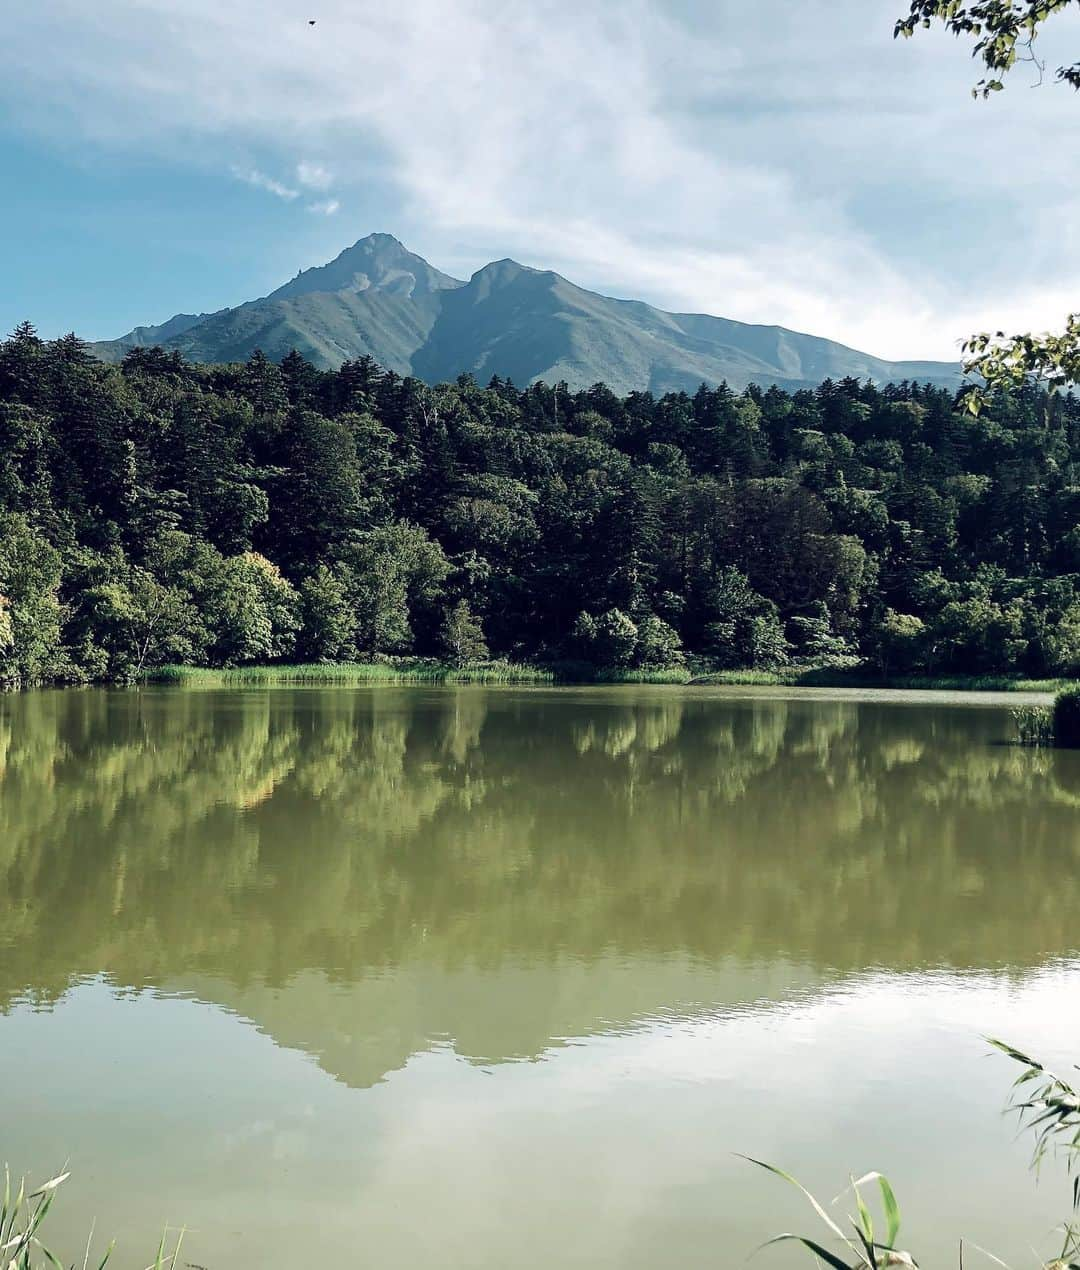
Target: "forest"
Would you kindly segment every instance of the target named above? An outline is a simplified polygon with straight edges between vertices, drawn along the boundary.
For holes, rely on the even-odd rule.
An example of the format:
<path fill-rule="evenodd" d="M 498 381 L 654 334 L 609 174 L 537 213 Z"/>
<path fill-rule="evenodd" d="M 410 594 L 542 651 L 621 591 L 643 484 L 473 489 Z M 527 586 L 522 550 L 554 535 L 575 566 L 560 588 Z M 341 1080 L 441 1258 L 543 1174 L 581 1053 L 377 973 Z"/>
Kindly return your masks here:
<path fill-rule="evenodd" d="M 908 382 L 879 388 L 856 380 L 826 381 L 813 391 L 707 388 L 661 396 L 538 384 L 522 389 L 496 377 L 484 387 L 469 376 L 434 387 L 384 371 L 366 357 L 323 372 L 294 352 L 277 365 L 257 352 L 246 363 L 203 367 L 159 349 L 132 349 L 118 366 L 101 365 L 75 335 L 45 342 L 25 323 L 0 345 L 0 680 L 5 686 L 135 680 L 163 665 L 238 666 L 280 662 L 376 661 L 408 654 L 464 665 L 493 658 L 566 667 L 644 671 L 694 663 L 713 668 L 860 667 L 879 675 L 994 674 L 1071 677 L 1080 671 L 1080 399 L 1031 385 L 996 393 L 976 415 L 951 391 Z"/>

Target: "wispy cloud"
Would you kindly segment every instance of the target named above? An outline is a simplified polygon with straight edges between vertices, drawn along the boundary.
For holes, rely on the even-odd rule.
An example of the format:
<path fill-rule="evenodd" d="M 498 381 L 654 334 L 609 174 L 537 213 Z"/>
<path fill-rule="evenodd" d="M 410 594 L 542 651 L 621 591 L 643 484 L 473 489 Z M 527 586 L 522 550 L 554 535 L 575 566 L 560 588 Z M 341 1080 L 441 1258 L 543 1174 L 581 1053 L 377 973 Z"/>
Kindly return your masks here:
<path fill-rule="evenodd" d="M 332 172 L 322 164 L 302 160 L 297 164 L 296 173 L 298 182 L 305 187 L 313 190 L 324 191 L 329 189 L 334 183 L 334 177 Z"/>
<path fill-rule="evenodd" d="M 256 168 L 233 165 L 232 174 L 236 179 L 252 186 L 266 191 L 283 200 L 292 201 L 299 197 L 299 191 L 267 175 Z"/>
<path fill-rule="evenodd" d="M 339 200 L 332 198 L 307 204 L 307 210 L 313 213 L 329 217 L 335 215 L 340 209 L 341 205 Z"/>
<path fill-rule="evenodd" d="M 461 274 L 498 255 L 558 269 L 587 286 L 660 304 L 813 331 L 886 356 L 956 356 L 958 339 L 975 326 L 1053 325 L 1061 320 L 1063 296 L 1080 294 L 1080 259 L 1065 246 L 1080 220 L 1080 114 L 1054 86 L 1027 92 L 1021 80 L 991 103 L 973 103 L 966 92 L 973 68 L 956 42 L 930 32 L 911 42 L 892 42 L 893 2 L 857 0 L 719 0 L 707 7 L 688 0 L 550 0 L 539 6 L 507 6 L 499 0 L 322 0 L 316 28 L 298 19 L 294 0 L 97 0 L 37 0 L 8 25 L 0 52 L 0 103 L 16 126 L 83 138 L 83 147 L 139 147 L 189 163 L 195 134 L 199 156 L 227 165 L 243 152 L 272 156 L 273 170 L 295 174 L 288 184 L 247 168 L 242 179 L 328 215 L 338 199 L 379 209 L 379 227 L 396 232 L 439 266 Z M 1023 177 L 1001 155 L 1023 155 Z"/>

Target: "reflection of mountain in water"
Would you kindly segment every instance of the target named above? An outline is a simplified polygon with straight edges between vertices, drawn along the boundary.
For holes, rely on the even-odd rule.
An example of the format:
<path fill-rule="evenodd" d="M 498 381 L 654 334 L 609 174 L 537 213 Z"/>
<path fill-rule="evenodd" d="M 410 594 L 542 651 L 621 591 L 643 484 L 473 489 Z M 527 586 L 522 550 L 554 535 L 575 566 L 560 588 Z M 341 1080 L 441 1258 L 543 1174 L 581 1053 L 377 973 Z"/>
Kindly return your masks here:
<path fill-rule="evenodd" d="M 641 1026 L 675 1026 L 706 1016 L 729 1015 L 759 1002 L 773 1003 L 821 986 L 822 977 L 806 967 L 785 962 L 704 964 L 681 956 L 635 959 L 600 957 L 585 963 L 560 955 L 535 965 L 507 964 L 491 968 L 434 966 L 415 963 L 349 983 L 335 982 L 320 971 L 301 971 L 280 989 L 259 983 L 239 986 L 217 978 L 194 976 L 167 985 L 171 989 L 222 1005 L 254 1022 L 280 1045 L 312 1052 L 325 1070 L 352 1087 L 367 1087 L 400 1068 L 414 1055 L 448 1042 L 458 1054 L 477 1064 L 533 1059 L 594 1034 L 630 1031 Z"/>
<path fill-rule="evenodd" d="M 1034 753 L 994 744 L 1010 731 L 1005 711 L 710 696 L 704 693 L 434 691 L 412 689 L 29 694 L 0 701 L 0 1001 L 28 992 L 49 1000 L 80 975 L 104 971 L 119 985 L 185 988 L 255 1019 L 279 1041 L 312 1050 L 349 1083 L 368 1083 L 441 1035 L 478 1060 L 538 1054 L 549 1044 L 671 1009 L 689 1013 L 766 997 L 866 967 L 977 966 L 1024 968 L 1073 950 L 1080 893 L 1080 753 Z"/>

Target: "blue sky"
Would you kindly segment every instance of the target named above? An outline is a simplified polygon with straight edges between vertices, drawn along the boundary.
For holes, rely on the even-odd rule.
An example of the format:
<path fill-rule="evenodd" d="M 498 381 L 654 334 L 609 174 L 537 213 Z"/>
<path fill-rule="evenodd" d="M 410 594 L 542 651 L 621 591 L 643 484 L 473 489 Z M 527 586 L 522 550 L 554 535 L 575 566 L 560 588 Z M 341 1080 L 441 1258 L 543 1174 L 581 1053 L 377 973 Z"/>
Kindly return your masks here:
<path fill-rule="evenodd" d="M 184 312 L 211 310 L 258 296 L 373 230 L 392 232 L 435 265 L 459 276 L 503 255 L 559 271 L 584 286 L 673 308 L 789 325 L 891 357 L 955 356 L 961 335 L 988 326 L 1051 328 L 1080 303 L 1080 99 L 1050 82 L 1035 90 L 1025 66 L 990 103 L 974 103 L 968 91 L 978 74 L 964 47 L 942 33 L 894 43 L 891 29 L 903 0 L 547 0 L 520 7 L 487 0 L 40 0 L 9 8 L 0 55 L 0 229 L 5 244 L 0 329 L 28 317 L 49 337 L 70 329 L 94 339 Z M 1080 9 L 1057 18 L 1043 43 L 1051 65 L 1080 56 Z"/>

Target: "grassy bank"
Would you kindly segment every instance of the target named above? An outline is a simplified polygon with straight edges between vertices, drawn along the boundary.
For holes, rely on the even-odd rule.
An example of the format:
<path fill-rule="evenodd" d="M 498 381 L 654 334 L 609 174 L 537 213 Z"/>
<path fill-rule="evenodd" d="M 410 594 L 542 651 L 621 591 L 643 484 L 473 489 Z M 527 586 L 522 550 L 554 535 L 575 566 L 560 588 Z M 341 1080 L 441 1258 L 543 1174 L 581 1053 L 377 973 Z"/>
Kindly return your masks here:
<path fill-rule="evenodd" d="M 363 663 L 320 663 L 296 665 L 266 665 L 229 668 L 204 668 L 179 665 L 167 665 L 148 672 L 143 681 L 149 683 L 200 686 L 243 686 L 320 684 L 333 685 L 362 684 L 473 684 L 552 683 L 555 676 L 549 671 L 536 667 L 501 661 L 497 661 L 462 667 L 430 659 L 402 659 L 383 662 Z"/>
<path fill-rule="evenodd" d="M 684 667 L 663 669 L 628 669 L 610 668 L 598 670 L 595 674 L 595 682 L 611 684 L 666 684 L 685 685 L 691 683 L 692 673 Z"/>
<path fill-rule="evenodd" d="M 805 669 L 790 668 L 776 671 L 752 670 L 727 670 L 698 674 L 688 681 L 694 685 L 775 686 L 870 689 L 1055 693 L 1071 685 L 1073 681 L 1062 679 L 1030 679 L 1005 675 L 883 676 L 847 669 L 813 668 Z"/>
<path fill-rule="evenodd" d="M 143 678 L 146 683 L 203 686 L 398 684 L 570 684 L 592 683 L 638 685 L 741 686 L 785 686 L 826 688 L 1055 693 L 1075 684 L 1063 679 L 1034 680 L 1013 676 L 975 675 L 885 677 L 847 668 L 789 668 L 773 671 L 747 669 L 708 671 L 701 667 L 657 669 L 594 668 L 576 661 L 537 666 L 499 660 L 461 667 L 429 658 L 395 658 L 377 662 L 247 666 L 231 668 L 205 668 L 172 664 L 150 670 Z"/>

